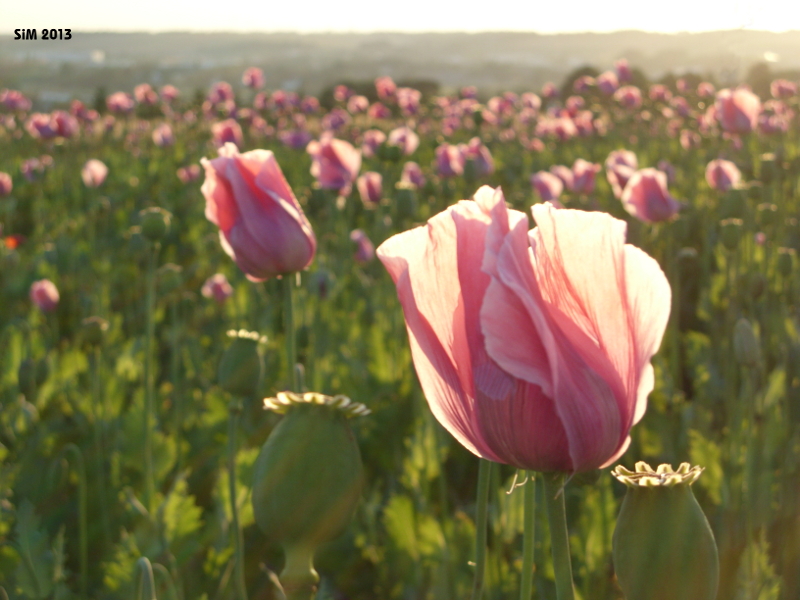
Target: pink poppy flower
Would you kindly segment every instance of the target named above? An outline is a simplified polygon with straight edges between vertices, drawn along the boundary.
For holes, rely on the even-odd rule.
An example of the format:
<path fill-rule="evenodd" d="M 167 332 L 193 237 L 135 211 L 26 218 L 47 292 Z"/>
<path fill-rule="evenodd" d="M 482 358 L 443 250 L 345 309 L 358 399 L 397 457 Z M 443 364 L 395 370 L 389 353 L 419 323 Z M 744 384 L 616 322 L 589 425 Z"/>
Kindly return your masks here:
<path fill-rule="evenodd" d="M 607 71 L 597 77 L 597 85 L 601 92 L 607 96 L 614 94 L 619 87 L 619 80 L 616 74 L 611 71 Z"/>
<path fill-rule="evenodd" d="M 378 97 L 384 101 L 394 99 L 396 93 L 397 87 L 392 78 L 388 76 L 380 77 L 375 80 L 375 86 Z"/>
<path fill-rule="evenodd" d="M 45 312 L 51 312 L 56 308 L 60 300 L 60 296 L 57 288 L 50 280 L 46 279 L 36 281 L 31 285 L 29 295 L 32 302 L 41 310 Z"/>
<path fill-rule="evenodd" d="M 350 97 L 347 103 L 347 110 L 352 114 L 356 114 L 368 111 L 369 101 L 366 96 L 360 95 L 355 95 Z"/>
<path fill-rule="evenodd" d="M 251 281 L 263 281 L 270 278 L 304 269 L 312 262 L 316 251 L 316 240 L 312 229 L 271 151 L 255 150 L 241 154 L 233 143 L 226 143 L 219 151 L 219 157 L 211 160 L 201 159 L 206 177 L 201 189 L 206 201 L 205 217 L 219 227 L 222 247 Z"/>
<path fill-rule="evenodd" d="M 388 138 L 387 145 L 400 147 L 404 155 L 407 156 L 414 153 L 418 147 L 420 142 L 419 136 L 408 126 L 404 126 L 395 129 L 390 132 Z"/>
<path fill-rule="evenodd" d="M 0 172 L 0 197 L 4 197 L 10 195 L 13 189 L 13 185 L 11 176 L 7 173 L 3 172 Z"/>
<path fill-rule="evenodd" d="M 364 157 L 373 157 L 376 153 L 381 145 L 386 141 L 387 137 L 385 133 L 377 129 L 371 129 L 364 132 L 361 148 Z"/>
<path fill-rule="evenodd" d="M 716 117 L 725 132 L 741 134 L 751 132 L 756 128 L 761 110 L 761 103 L 759 98 L 746 87 L 739 87 L 733 90 L 729 89 L 720 90 L 716 95 L 715 110 Z"/>
<path fill-rule="evenodd" d="M 134 91 L 134 98 L 139 104 L 146 105 L 155 105 L 158 101 L 158 96 L 157 94 L 150 85 L 145 83 L 135 86 Z"/>
<path fill-rule="evenodd" d="M 468 143 L 464 152 L 465 159 L 473 162 L 475 169 L 475 174 L 479 177 L 481 177 L 493 174 L 495 170 L 494 160 L 487 146 L 483 144 L 479 137 L 474 137 Z"/>
<path fill-rule="evenodd" d="M 265 80 L 263 72 L 260 68 L 254 67 L 250 67 L 243 72 L 242 79 L 242 83 L 246 86 L 254 90 L 260 89 L 264 86 Z"/>
<path fill-rule="evenodd" d="M 564 189 L 564 183 L 558 176 L 546 171 L 540 171 L 531 176 L 530 182 L 541 198 L 543 202 L 553 201 L 557 201 Z"/>
<path fill-rule="evenodd" d="M 605 162 L 606 175 L 615 197 L 620 198 L 625 187 L 628 181 L 638 168 L 638 161 L 635 153 L 625 150 L 615 150 L 610 153 Z"/>
<path fill-rule="evenodd" d="M 620 88 L 615 92 L 614 97 L 621 105 L 627 108 L 639 108 L 642 104 L 642 97 L 641 92 L 638 87 L 628 85 Z"/>
<path fill-rule="evenodd" d="M 605 213 L 555 209 L 551 204 L 535 204 L 531 210 L 538 227 L 529 232 L 526 214 L 507 208 L 501 190 L 482 187 L 471 201 L 462 201 L 430 219 L 427 224 L 389 238 L 376 251 L 395 283 L 405 317 L 414 365 L 425 396 L 435 417 L 464 447 L 479 457 L 525 469 L 548 472 L 579 472 L 601 468 L 620 458 L 630 443 L 629 431 L 645 414 L 647 398 L 655 382 L 650 360 L 660 346 L 670 311 L 670 287 L 657 262 L 636 247 L 625 244 L 626 224 Z"/>
<path fill-rule="evenodd" d="M 772 96 L 777 99 L 783 99 L 793 97 L 797 92 L 797 86 L 796 84 L 785 79 L 775 79 L 770 86 L 770 91 Z"/>
<path fill-rule="evenodd" d="M 681 207 L 680 203 L 669 194 L 667 187 L 667 174 L 652 168 L 645 168 L 634 173 L 625 187 L 620 199 L 626 211 L 638 219 L 646 223 L 654 223 L 669 220 L 676 216 Z"/>
<path fill-rule="evenodd" d="M 365 264 L 371 261 L 375 255 L 375 249 L 372 242 L 364 231 L 360 229 L 355 229 L 350 234 L 350 239 L 357 244 L 357 249 L 354 255 L 354 260 L 360 264 Z"/>
<path fill-rule="evenodd" d="M 390 109 L 380 102 L 376 102 L 369 106 L 367 113 L 368 117 L 372 119 L 387 119 L 391 117 L 391 113 Z"/>
<path fill-rule="evenodd" d="M 350 193 L 352 184 L 357 177 L 361 167 L 361 152 L 357 150 L 348 142 L 334 138 L 328 134 L 324 134 L 319 141 L 310 141 L 306 149 L 312 159 L 311 173 L 323 188 L 337 190 L 346 197 Z"/>
<path fill-rule="evenodd" d="M 211 126 L 212 142 L 218 149 L 228 143 L 233 143 L 240 149 L 243 144 L 243 133 L 241 127 L 235 119 L 229 119 L 215 123 Z"/>
<path fill-rule="evenodd" d="M 172 146 L 175 142 L 175 137 L 171 126 L 167 123 L 162 123 L 155 128 L 152 134 L 152 138 L 155 145 L 159 147 L 165 147 Z"/>
<path fill-rule="evenodd" d="M 128 113 L 132 111 L 135 105 L 133 98 L 128 94 L 124 92 L 116 92 L 107 97 L 106 101 L 106 105 L 109 111 L 113 113 Z"/>
<path fill-rule="evenodd" d="M 623 58 L 616 61 L 615 64 L 615 68 L 618 79 L 621 82 L 630 82 L 632 79 L 632 73 L 631 69 L 627 60 Z"/>
<path fill-rule="evenodd" d="M 179 90 L 174 86 L 168 84 L 163 86 L 160 90 L 160 96 L 162 100 L 167 103 L 171 103 L 175 101 L 180 95 Z"/>
<path fill-rule="evenodd" d="M 415 188 L 424 187 L 426 180 L 419 165 L 415 162 L 408 161 L 404 164 L 400 180 L 402 183 L 411 185 Z"/>
<path fill-rule="evenodd" d="M 710 187 L 713 189 L 724 192 L 732 188 L 737 187 L 741 180 L 741 174 L 739 170 L 733 162 L 722 159 L 716 159 L 709 162 L 705 171 L 705 178 Z"/>
<path fill-rule="evenodd" d="M 218 273 L 209 277 L 204 283 L 201 289 L 202 296 L 208 298 L 213 298 L 218 304 L 222 305 L 233 293 L 233 289 L 224 274 Z"/>
<path fill-rule="evenodd" d="M 85 186 L 92 188 L 98 188 L 105 180 L 108 173 L 108 168 L 104 163 L 96 159 L 90 159 L 85 164 L 81 172 L 81 176 Z"/>
<path fill-rule="evenodd" d="M 572 167 L 573 183 L 573 189 L 576 193 L 583 194 L 590 194 L 594 191 L 596 175 L 602 167 L 596 163 L 592 163 L 581 158 L 577 158 Z"/>
<path fill-rule="evenodd" d="M 365 206 L 375 206 L 380 202 L 382 195 L 382 176 L 379 172 L 368 171 L 361 175 L 356 182 L 360 197 Z"/>
<path fill-rule="evenodd" d="M 464 171 L 465 159 L 463 147 L 444 143 L 437 147 L 435 151 L 437 172 L 442 177 L 450 177 L 462 175 Z"/>
<path fill-rule="evenodd" d="M 702 98 L 711 97 L 715 95 L 716 91 L 714 85 L 709 82 L 701 82 L 698 86 L 697 90 L 698 96 Z"/>

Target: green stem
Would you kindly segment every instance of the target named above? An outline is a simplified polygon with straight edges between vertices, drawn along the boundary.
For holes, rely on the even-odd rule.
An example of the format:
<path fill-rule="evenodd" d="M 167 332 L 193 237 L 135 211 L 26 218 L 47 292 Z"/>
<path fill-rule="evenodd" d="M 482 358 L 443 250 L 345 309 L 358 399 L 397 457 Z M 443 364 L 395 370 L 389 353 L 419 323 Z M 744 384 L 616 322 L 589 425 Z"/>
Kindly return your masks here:
<path fill-rule="evenodd" d="M 485 459 L 480 459 L 479 464 L 477 497 L 476 520 L 475 576 L 473 585 L 472 600 L 480 600 L 483 591 L 485 572 L 486 558 L 488 505 L 490 481 L 493 462 Z"/>
<path fill-rule="evenodd" d="M 535 539 L 536 482 L 533 471 L 528 471 L 527 475 L 529 479 L 525 484 L 524 499 L 524 524 L 523 555 L 521 579 L 520 594 L 520 600 L 530 600 L 532 592 Z"/>
<path fill-rule="evenodd" d="M 165 566 L 159 563 L 154 563 L 152 566 L 154 573 L 158 573 L 165 582 L 171 600 L 179 600 L 175 585 L 169 572 Z"/>
<path fill-rule="evenodd" d="M 78 475 L 78 508 L 80 581 L 82 596 L 87 598 L 88 586 L 88 532 L 87 521 L 88 511 L 87 507 L 88 503 L 87 482 L 86 470 L 82 452 L 75 443 L 69 443 L 62 450 L 61 455 L 71 454 L 73 458 L 73 463 Z"/>
<path fill-rule="evenodd" d="M 179 325 L 178 300 L 173 300 L 170 307 L 172 327 L 171 344 L 171 375 L 173 407 L 175 421 L 174 434 L 176 437 L 176 473 L 180 473 L 182 466 L 182 435 L 181 437 L 183 414 L 182 399 L 179 379 L 180 375 L 179 368 L 180 351 L 179 340 Z"/>
<path fill-rule="evenodd" d="M 563 488 L 565 477 L 564 473 L 543 473 L 545 500 L 550 530 L 552 553 L 557 595 L 557 600 L 574 600 L 574 594 L 570 553 L 565 508 L 565 502 Z"/>
<path fill-rule="evenodd" d="M 148 558 L 144 557 L 140 557 L 137 561 L 136 566 L 137 573 L 136 582 L 136 592 L 135 596 L 136 600 L 157 600 L 156 595 L 153 568 Z"/>
<path fill-rule="evenodd" d="M 145 479 L 144 504 L 148 511 L 152 512 L 155 493 L 154 474 L 152 450 L 152 420 L 154 400 L 154 390 L 152 368 L 152 343 L 154 335 L 155 269 L 156 257 L 158 250 L 158 244 L 149 250 L 146 286 L 146 329 L 144 361 L 145 399 L 143 422 L 144 474 Z"/>
<path fill-rule="evenodd" d="M 299 391 L 295 367 L 297 360 L 293 308 L 293 290 L 295 274 L 293 273 L 283 275 L 282 280 L 284 300 L 284 329 L 288 371 L 288 379 L 290 387 L 290 391 Z"/>
<path fill-rule="evenodd" d="M 100 501 L 101 520 L 103 527 L 104 540 L 106 544 L 110 544 L 110 527 L 106 502 L 106 483 L 105 479 L 106 459 L 105 446 L 102 433 L 103 422 L 107 416 L 103 409 L 103 418 L 100 417 L 100 408 L 103 404 L 101 396 L 100 368 L 101 350 L 97 346 L 91 359 L 92 381 L 92 403 L 94 415 L 94 440 L 97 465 L 97 491 Z"/>
<path fill-rule="evenodd" d="M 239 522 L 236 489 L 236 462 L 237 446 L 236 439 L 238 418 L 242 408 L 241 403 L 233 400 L 229 405 L 228 440 L 228 469 L 229 491 L 231 505 L 232 521 L 231 525 L 234 539 L 235 559 L 235 574 L 237 593 L 239 600 L 247 600 L 247 593 L 244 570 L 243 542 L 242 533 Z"/>

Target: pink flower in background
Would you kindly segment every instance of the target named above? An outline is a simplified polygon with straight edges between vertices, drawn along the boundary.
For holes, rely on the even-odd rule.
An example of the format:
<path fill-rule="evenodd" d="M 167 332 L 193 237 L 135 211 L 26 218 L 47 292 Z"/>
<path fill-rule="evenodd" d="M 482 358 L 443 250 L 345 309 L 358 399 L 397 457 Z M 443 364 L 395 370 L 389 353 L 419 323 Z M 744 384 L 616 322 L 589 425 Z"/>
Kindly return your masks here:
<path fill-rule="evenodd" d="M 224 274 L 218 273 L 209 277 L 204 283 L 201 289 L 201 294 L 207 298 L 212 298 L 220 305 L 224 303 L 233 293 L 233 289 Z"/>
<path fill-rule="evenodd" d="M 575 117 L 580 109 L 585 106 L 585 101 L 583 97 L 579 96 L 571 96 L 566 99 L 565 105 L 570 117 Z"/>
<path fill-rule="evenodd" d="M 58 135 L 50 115 L 42 113 L 33 113 L 27 120 L 25 124 L 25 128 L 32 137 L 45 140 L 54 138 Z"/>
<path fill-rule="evenodd" d="M 418 147 L 420 142 L 419 137 L 409 126 L 403 126 L 392 130 L 389 134 L 387 144 L 391 146 L 395 146 L 400 147 L 404 155 L 408 156 L 414 153 Z"/>
<path fill-rule="evenodd" d="M 483 186 L 472 201 L 462 201 L 430 219 L 426 225 L 389 238 L 376 252 L 394 280 L 404 313 L 416 372 L 435 418 L 468 450 L 486 459 L 536 471 L 580 472 L 600 468 L 616 460 L 628 448 L 630 428 L 642 418 L 655 379 L 650 361 L 660 345 L 670 311 L 670 287 L 657 262 L 636 247 L 625 244 L 626 224 L 604 213 L 556 209 L 546 203 L 531 208 L 538 227 L 529 232 L 526 214 L 506 208 L 502 192 Z"/>
<path fill-rule="evenodd" d="M 722 159 L 716 159 L 709 162 L 705 171 L 705 179 L 711 188 L 723 192 L 738 186 L 741 180 L 741 174 L 739 170 L 733 162 Z"/>
<path fill-rule="evenodd" d="M 552 173 L 545 171 L 540 171 L 531 176 L 530 182 L 533 187 L 541 198 L 543 202 L 553 201 L 557 201 L 563 191 L 564 185 L 561 179 Z"/>
<path fill-rule="evenodd" d="M 565 189 L 572 190 L 574 185 L 574 176 L 573 172 L 570 168 L 563 165 L 554 165 L 550 167 L 550 173 L 558 177 L 561 181 Z"/>
<path fill-rule="evenodd" d="M 108 168 L 104 163 L 96 159 L 90 159 L 85 164 L 81 171 L 81 175 L 84 185 L 91 188 L 96 188 L 103 184 L 108 174 Z"/>
<path fill-rule="evenodd" d="M 31 101 L 19 91 L 15 90 L 4 89 L 0 91 L 0 101 L 8 110 L 13 111 L 27 112 L 31 109 L 32 105 Z"/>
<path fill-rule="evenodd" d="M 638 161 L 635 153 L 625 150 L 615 150 L 610 153 L 605 162 L 606 175 L 615 197 L 620 198 L 625 187 L 628 181 L 638 169 Z"/>
<path fill-rule="evenodd" d="M 160 90 L 160 96 L 162 100 L 167 103 L 172 103 L 178 98 L 180 94 L 178 89 L 172 85 L 168 84 L 163 86 Z"/>
<path fill-rule="evenodd" d="M 348 100 L 355 92 L 351 90 L 345 85 L 337 85 L 334 89 L 333 95 L 335 100 L 338 102 L 344 102 Z"/>
<path fill-rule="evenodd" d="M 345 196 L 349 194 L 353 183 L 357 177 L 361 166 L 361 152 L 357 150 L 348 142 L 334 138 L 329 134 L 323 134 L 319 141 L 310 141 L 306 149 L 312 159 L 311 173 L 323 188 L 338 190 Z"/>
<path fill-rule="evenodd" d="M 576 193 L 583 194 L 590 194 L 594 191 L 596 178 L 596 174 L 600 171 L 601 165 L 587 161 L 581 158 L 577 158 L 572 167 L 573 183 L 573 189 Z"/>
<path fill-rule="evenodd" d="M 782 99 L 789 98 L 797 94 L 797 86 L 796 84 L 785 79 L 775 79 L 770 86 L 770 91 L 772 96 L 777 99 Z"/>
<path fill-rule="evenodd" d="M 220 104 L 229 101 L 234 101 L 235 97 L 233 90 L 230 84 L 224 81 L 213 84 L 208 95 L 208 100 L 213 105 Z"/>
<path fill-rule="evenodd" d="M 387 119 L 391 117 L 391 113 L 390 109 L 380 102 L 374 102 L 369 108 L 367 114 L 372 119 Z"/>
<path fill-rule="evenodd" d="M 557 87 L 551 82 L 546 82 L 542 88 L 542 97 L 549 100 L 555 99 L 559 97 L 559 92 Z"/>
<path fill-rule="evenodd" d="M 680 142 L 682 149 L 687 150 L 699 147 L 702 141 L 702 139 L 698 133 L 687 129 L 683 129 L 680 133 Z"/>
<path fill-rule="evenodd" d="M 426 184 L 426 180 L 419 165 L 415 162 L 408 161 L 404 164 L 400 180 L 403 184 L 409 184 L 417 188 L 422 187 Z"/>
<path fill-rule="evenodd" d="M 688 92 L 690 88 L 688 82 L 684 78 L 680 78 L 675 81 L 676 88 L 680 94 L 684 94 Z"/>
<path fill-rule="evenodd" d="M 591 111 L 587 110 L 579 111 L 573 119 L 573 123 L 577 131 L 578 135 L 585 137 L 590 135 L 595 131 L 593 115 Z"/>
<path fill-rule="evenodd" d="M 640 89 L 634 86 L 628 85 L 620 88 L 615 92 L 614 97 L 622 106 L 633 109 L 641 107 L 642 103 L 642 95 Z"/>
<path fill-rule="evenodd" d="M 615 69 L 619 82 L 628 82 L 632 81 L 632 73 L 631 69 L 627 60 L 623 58 L 616 61 L 615 64 Z"/>
<path fill-rule="evenodd" d="M 396 89 L 396 99 L 403 115 L 408 116 L 416 115 L 419 111 L 421 98 L 421 91 L 412 88 L 404 87 Z"/>
<path fill-rule="evenodd" d="M 462 175 L 464 171 L 465 159 L 463 147 L 444 143 L 437 147 L 435 151 L 437 172 L 442 177 L 450 177 Z"/>
<path fill-rule="evenodd" d="M 493 158 L 487 146 L 483 144 L 479 137 L 473 137 L 466 146 L 463 152 L 465 159 L 473 162 L 475 169 L 475 174 L 479 177 L 490 175 L 494 173 L 495 169 Z"/>
<path fill-rule="evenodd" d="M 229 143 L 219 149 L 219 157 L 211 160 L 202 159 L 201 163 L 205 169 L 206 178 L 201 188 L 206 200 L 205 217 L 220 228 L 220 239 L 223 249 L 236 263 L 251 281 L 262 281 L 269 278 L 306 269 L 313 259 L 316 251 L 316 239 L 310 225 L 285 178 L 272 152 L 265 150 L 253 150 L 241 155 L 235 145 Z"/>
<path fill-rule="evenodd" d="M 0 172 L 0 197 L 4 197 L 10 195 L 13 189 L 13 184 L 11 176 L 9 174 L 4 172 Z"/>
<path fill-rule="evenodd" d="M 173 131 L 171 127 L 168 123 L 162 123 L 155 128 L 152 134 L 152 138 L 155 145 L 159 147 L 166 147 L 171 146 L 175 143 L 175 139 Z"/>
<path fill-rule="evenodd" d="M 665 85 L 659 84 L 652 84 L 649 89 L 649 95 L 650 99 L 654 101 L 669 102 L 672 97 L 672 93 Z"/>
<path fill-rule="evenodd" d="M 470 99 L 477 99 L 477 88 L 474 86 L 465 86 L 460 89 L 460 97 L 465 99 L 469 98 Z"/>
<path fill-rule="evenodd" d="M 317 98 L 313 96 L 305 96 L 302 100 L 300 106 L 301 111 L 306 114 L 310 114 L 318 112 L 320 108 L 320 104 Z"/>
<path fill-rule="evenodd" d="M 616 74 L 611 71 L 607 71 L 597 77 L 597 85 L 602 93 L 608 96 L 613 95 L 619 87 L 619 80 Z"/>
<path fill-rule="evenodd" d="M 265 85 L 265 80 L 263 72 L 260 68 L 254 67 L 250 67 L 243 72 L 242 79 L 242 84 L 254 90 L 260 89 Z"/>
<path fill-rule="evenodd" d="M 374 82 L 378 98 L 385 101 L 394 99 L 397 90 L 397 86 L 391 77 L 387 76 L 377 78 Z"/>
<path fill-rule="evenodd" d="M 375 249 L 373 244 L 365 232 L 359 228 L 350 232 L 350 239 L 357 244 L 357 249 L 354 255 L 354 260 L 360 264 L 365 264 L 371 261 L 375 255 Z"/>
<path fill-rule="evenodd" d="M 180 167 L 176 173 L 181 182 L 185 184 L 194 181 L 198 179 L 200 175 L 200 167 L 197 165 L 191 165 L 187 167 Z"/>
<path fill-rule="evenodd" d="M 754 241 L 757 245 L 762 246 L 764 246 L 767 240 L 766 234 L 763 232 L 756 232 L 754 235 Z"/>
<path fill-rule="evenodd" d="M 542 103 L 541 98 L 536 94 L 531 92 L 527 92 L 522 94 L 521 99 L 521 103 L 523 108 L 527 108 L 536 111 L 540 110 Z"/>
<path fill-rule="evenodd" d="M 329 113 L 323 116 L 321 123 L 323 129 L 329 131 L 335 131 L 350 123 L 352 119 L 349 113 L 343 109 L 335 106 Z"/>
<path fill-rule="evenodd" d="M 33 182 L 45 171 L 46 166 L 39 158 L 31 158 L 24 161 L 20 166 L 20 170 L 25 179 L 29 182 Z"/>
<path fill-rule="evenodd" d="M 676 216 L 681 207 L 680 203 L 669 194 L 667 187 L 667 174 L 652 168 L 646 168 L 635 172 L 628 182 L 620 198 L 625 209 L 633 216 L 646 223 L 654 223 L 669 220 Z"/>
<path fill-rule="evenodd" d="M 573 90 L 577 93 L 584 93 L 590 90 L 596 83 L 595 78 L 585 75 L 577 78 L 573 83 Z"/>
<path fill-rule="evenodd" d="M 135 104 L 133 98 L 128 94 L 124 92 L 116 92 L 107 97 L 106 101 L 106 105 L 109 111 L 113 113 L 130 113 L 134 108 Z"/>
<path fill-rule="evenodd" d="M 145 83 L 135 86 L 134 91 L 134 98 L 139 104 L 146 105 L 155 105 L 158 101 L 158 96 L 157 94 L 150 85 Z"/>
<path fill-rule="evenodd" d="M 348 100 L 347 105 L 347 109 L 351 114 L 355 114 L 364 112 L 368 110 L 369 106 L 369 101 L 366 96 L 360 95 L 354 95 Z"/>
<path fill-rule="evenodd" d="M 312 134 L 305 130 L 299 129 L 293 129 L 278 132 L 278 138 L 283 145 L 297 150 L 306 148 L 313 138 Z"/>
<path fill-rule="evenodd" d="M 57 136 L 69 138 L 77 134 L 80 129 L 80 125 L 77 119 L 68 112 L 61 110 L 56 110 L 51 115 L 51 124 Z"/>
<path fill-rule="evenodd" d="M 657 164 L 657 170 L 664 172 L 667 176 L 667 180 L 668 184 L 675 182 L 676 178 L 676 169 L 671 163 L 666 160 L 661 159 Z"/>
<path fill-rule="evenodd" d="M 741 134 L 751 132 L 756 128 L 761 110 L 761 103 L 759 98 L 746 87 L 739 87 L 733 90 L 727 88 L 717 92 L 715 106 L 717 119 L 725 132 Z"/>
<path fill-rule="evenodd" d="M 382 175 L 376 172 L 368 171 L 361 175 L 357 180 L 357 186 L 361 200 L 365 206 L 372 206 L 376 205 L 380 202 L 382 195 Z"/>
<path fill-rule="evenodd" d="M 241 127 L 235 119 L 229 119 L 215 123 L 211 126 L 212 142 L 218 149 L 228 143 L 233 143 L 240 149 L 243 144 L 243 135 Z"/>
<path fill-rule="evenodd" d="M 698 96 L 702 98 L 711 97 L 715 95 L 716 91 L 714 85 L 709 82 L 701 82 L 698 86 L 697 90 Z"/>
<path fill-rule="evenodd" d="M 53 311 L 57 306 L 60 300 L 60 296 L 57 288 L 50 280 L 46 279 L 36 281 L 31 285 L 29 295 L 32 302 L 41 310 L 45 312 Z"/>
<path fill-rule="evenodd" d="M 364 132 L 363 139 L 361 147 L 363 156 L 368 157 L 374 157 L 379 147 L 386 141 L 387 137 L 385 133 L 376 129 L 371 129 Z"/>

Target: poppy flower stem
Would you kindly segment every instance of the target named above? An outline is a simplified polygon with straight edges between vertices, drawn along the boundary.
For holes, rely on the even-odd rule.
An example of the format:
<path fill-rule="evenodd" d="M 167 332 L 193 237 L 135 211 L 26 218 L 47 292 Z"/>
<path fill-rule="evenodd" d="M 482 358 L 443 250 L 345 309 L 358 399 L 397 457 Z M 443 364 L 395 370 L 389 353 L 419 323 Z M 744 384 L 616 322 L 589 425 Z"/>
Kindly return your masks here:
<path fill-rule="evenodd" d="M 527 472 L 528 480 L 525 485 L 524 498 L 524 530 L 522 567 L 520 593 L 520 600 L 530 600 L 532 592 L 534 557 L 535 535 L 536 486 L 535 473 L 531 471 Z"/>
<path fill-rule="evenodd" d="M 478 484 L 476 517 L 476 528 L 475 575 L 472 596 L 472 600 L 480 600 L 483 590 L 486 560 L 487 524 L 489 491 L 493 462 L 483 459 L 479 460 Z"/>
<path fill-rule="evenodd" d="M 158 242 L 148 251 L 148 264 L 146 278 L 146 297 L 145 314 L 146 322 L 144 364 L 145 402 L 143 414 L 143 440 L 145 489 L 144 494 L 144 504 L 148 511 L 152 511 L 155 493 L 153 458 L 152 451 L 152 436 L 154 401 L 154 386 L 152 368 L 152 348 L 154 335 L 155 268 L 159 246 Z"/>
<path fill-rule="evenodd" d="M 242 408 L 241 402 L 234 400 L 229 405 L 228 436 L 228 469 L 229 491 L 231 506 L 231 528 L 234 539 L 235 559 L 235 576 L 238 600 L 248 600 L 244 568 L 244 553 L 242 531 L 239 523 L 236 484 L 236 477 L 237 431 L 238 421 Z"/>
<path fill-rule="evenodd" d="M 284 329 L 288 370 L 289 390 L 299 392 L 296 369 L 297 358 L 293 309 L 293 289 L 295 277 L 294 273 L 284 274 L 281 280 L 283 288 L 284 302 Z"/>
<path fill-rule="evenodd" d="M 552 551 L 557 595 L 557 600 L 574 600 L 574 594 L 568 532 L 567 528 L 563 487 L 565 479 L 565 473 L 543 473 L 545 500 L 550 530 Z"/>

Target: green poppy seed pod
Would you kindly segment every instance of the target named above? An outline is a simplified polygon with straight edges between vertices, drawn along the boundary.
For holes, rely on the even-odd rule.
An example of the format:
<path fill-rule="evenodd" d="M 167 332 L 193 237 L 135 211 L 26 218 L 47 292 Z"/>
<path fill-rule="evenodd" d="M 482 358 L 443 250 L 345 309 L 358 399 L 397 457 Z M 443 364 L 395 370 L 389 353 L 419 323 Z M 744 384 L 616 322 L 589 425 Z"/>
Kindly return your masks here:
<path fill-rule="evenodd" d="M 614 566 L 619 584 L 627 600 L 715 600 L 719 577 L 718 554 L 713 534 L 706 518 L 694 496 L 690 485 L 701 475 L 702 468 L 684 463 L 675 471 L 668 465 L 662 464 L 655 471 L 644 462 L 637 462 L 634 473 L 618 465 L 611 473 L 628 487 L 618 518 L 612 544 Z"/>
<path fill-rule="evenodd" d="M 721 241 L 726 248 L 731 251 L 735 250 L 738 246 L 742 233 L 743 220 L 736 218 L 729 218 L 720 222 L 721 231 L 720 232 Z"/>
<path fill-rule="evenodd" d="M 141 232 L 141 228 L 138 226 L 134 226 L 129 229 L 126 235 L 128 240 L 129 250 L 132 255 L 139 256 L 143 254 L 147 247 L 146 241 Z"/>
<path fill-rule="evenodd" d="M 759 224 L 763 226 L 768 226 L 776 222 L 778 214 L 776 205 L 771 203 L 762 203 L 757 206 Z"/>
<path fill-rule="evenodd" d="M 769 153 L 761 156 L 760 175 L 760 179 L 763 183 L 768 184 L 772 182 L 776 178 L 778 165 L 774 154 Z"/>
<path fill-rule="evenodd" d="M 475 108 L 472 114 L 472 118 L 474 122 L 476 127 L 478 128 L 482 125 L 484 121 L 483 112 L 483 106 L 479 106 Z"/>
<path fill-rule="evenodd" d="M 792 274 L 795 252 L 794 248 L 779 248 L 777 258 L 777 269 L 780 274 L 785 277 L 789 277 Z"/>
<path fill-rule="evenodd" d="M 179 288 L 182 283 L 182 267 L 173 263 L 167 263 L 158 268 L 157 274 L 161 295 L 167 295 Z"/>
<path fill-rule="evenodd" d="M 755 203 L 758 204 L 762 199 L 764 195 L 763 192 L 763 186 L 762 182 L 758 181 L 751 181 L 747 186 L 746 190 L 747 192 L 747 197 Z"/>
<path fill-rule="evenodd" d="M 750 322 L 747 319 L 741 318 L 735 323 L 734 334 L 734 351 L 737 362 L 741 365 L 753 367 L 758 365 L 761 353 L 760 349 L 760 345 Z"/>
<path fill-rule="evenodd" d="M 399 182 L 395 185 L 394 203 L 398 222 L 409 219 L 412 219 L 416 211 L 416 194 L 413 185 L 409 183 Z"/>
<path fill-rule="evenodd" d="M 313 555 L 319 546 L 343 533 L 351 519 L 362 491 L 363 469 L 359 448 L 348 422 L 348 417 L 369 414 L 368 408 L 341 395 L 332 397 L 317 393 L 299 394 L 284 392 L 263 401 L 266 408 L 286 415 L 271 433 L 261 450 L 254 467 L 252 499 L 256 523 L 269 538 L 282 546 L 286 554 L 286 566 L 280 578 L 289 599 L 291 590 L 303 589 L 302 594 L 312 591 L 317 576 L 313 568 Z"/>
<path fill-rule="evenodd" d="M 143 210 L 139 213 L 141 218 L 141 233 L 144 238 L 152 242 L 157 242 L 162 240 L 165 236 L 168 230 L 170 224 L 171 214 L 167 211 L 159 207 L 151 207 Z"/>
<path fill-rule="evenodd" d="M 731 188 L 726 193 L 720 207 L 720 215 L 725 219 L 742 217 L 744 214 L 746 204 L 745 199 L 745 190 L 740 188 Z"/>
<path fill-rule="evenodd" d="M 18 386 L 20 391 L 25 397 L 28 402 L 32 402 L 35 397 L 37 388 L 36 381 L 36 376 L 37 366 L 35 361 L 30 358 L 25 358 L 20 364 L 18 370 Z"/>
<path fill-rule="evenodd" d="M 768 287 L 768 281 L 765 275 L 760 272 L 754 272 L 749 275 L 747 283 L 751 294 L 752 298 L 756 300 L 762 296 Z"/>
<path fill-rule="evenodd" d="M 229 331 L 228 336 L 234 340 L 223 354 L 218 371 L 218 383 L 220 387 L 232 395 L 242 397 L 253 397 L 257 392 L 263 369 L 263 360 L 258 348 L 259 344 L 265 341 L 257 332 L 239 331 Z"/>
<path fill-rule="evenodd" d="M 100 317 L 97 316 L 94 316 L 83 319 L 81 331 L 82 337 L 84 344 L 90 347 L 97 347 L 102 343 L 104 335 L 108 328 L 108 322 Z"/>

